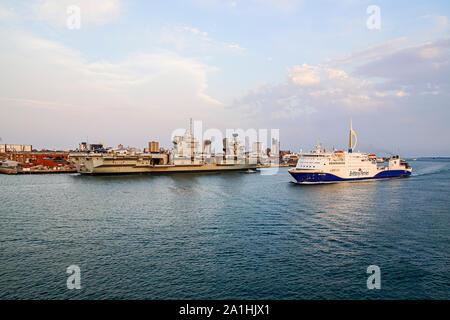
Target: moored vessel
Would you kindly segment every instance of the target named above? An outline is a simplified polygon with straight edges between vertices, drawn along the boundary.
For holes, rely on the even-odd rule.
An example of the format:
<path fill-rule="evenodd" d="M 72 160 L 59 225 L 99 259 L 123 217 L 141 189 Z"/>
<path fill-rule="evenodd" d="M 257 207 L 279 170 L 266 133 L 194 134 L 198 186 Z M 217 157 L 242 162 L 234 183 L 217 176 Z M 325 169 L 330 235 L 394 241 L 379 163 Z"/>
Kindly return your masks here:
<path fill-rule="evenodd" d="M 257 163 L 250 158 L 245 152 L 245 147 L 239 140 L 237 134 L 233 134 L 233 137 L 223 139 L 223 147 L 224 153 L 218 154 L 211 153 L 211 141 L 205 139 L 201 145 L 194 137 L 191 126 L 190 131 L 186 130 L 184 136 L 178 136 L 174 137 L 173 142 L 174 146 L 172 150 L 164 151 L 159 150 L 156 142 L 150 142 L 156 144 L 156 148 L 150 147 L 148 152 L 137 152 L 130 154 L 122 154 L 114 152 L 76 152 L 70 154 L 70 159 L 76 168 L 78 173 L 90 175 L 109 174 L 152 173 L 208 172 L 235 171 L 239 171 L 256 170 Z"/>

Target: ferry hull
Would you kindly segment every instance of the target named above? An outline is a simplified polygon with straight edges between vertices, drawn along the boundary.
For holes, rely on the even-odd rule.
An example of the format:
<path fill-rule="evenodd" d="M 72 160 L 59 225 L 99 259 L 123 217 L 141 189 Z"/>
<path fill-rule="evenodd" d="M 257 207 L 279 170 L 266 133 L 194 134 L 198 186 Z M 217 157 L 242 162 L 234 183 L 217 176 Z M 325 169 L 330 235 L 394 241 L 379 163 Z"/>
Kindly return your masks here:
<path fill-rule="evenodd" d="M 289 171 L 289 172 L 297 182 L 302 184 L 315 183 L 326 183 L 339 182 L 352 181 L 373 180 L 387 178 L 391 178 L 406 177 L 411 175 L 411 171 L 407 170 L 387 170 L 380 172 L 373 176 L 369 177 L 343 178 L 330 173 L 312 172 L 296 172 L 295 170 Z"/>

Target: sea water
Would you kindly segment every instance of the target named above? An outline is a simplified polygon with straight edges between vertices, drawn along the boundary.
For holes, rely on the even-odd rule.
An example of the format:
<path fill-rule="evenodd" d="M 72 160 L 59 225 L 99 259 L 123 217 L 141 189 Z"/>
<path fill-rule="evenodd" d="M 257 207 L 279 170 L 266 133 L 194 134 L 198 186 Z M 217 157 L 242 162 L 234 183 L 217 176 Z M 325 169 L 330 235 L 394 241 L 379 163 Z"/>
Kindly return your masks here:
<path fill-rule="evenodd" d="M 413 177 L 378 181 L 303 186 L 295 184 L 285 168 L 280 168 L 275 174 L 243 173 L 101 176 L 81 176 L 77 174 L 0 176 L 0 299 L 381 299 L 450 299 L 450 160 L 420 159 L 409 163 L 413 168 Z M 380 289 L 367 289 L 367 267 L 377 265 L 380 271 Z M 79 266 L 80 289 L 68 289 L 68 266 Z"/>

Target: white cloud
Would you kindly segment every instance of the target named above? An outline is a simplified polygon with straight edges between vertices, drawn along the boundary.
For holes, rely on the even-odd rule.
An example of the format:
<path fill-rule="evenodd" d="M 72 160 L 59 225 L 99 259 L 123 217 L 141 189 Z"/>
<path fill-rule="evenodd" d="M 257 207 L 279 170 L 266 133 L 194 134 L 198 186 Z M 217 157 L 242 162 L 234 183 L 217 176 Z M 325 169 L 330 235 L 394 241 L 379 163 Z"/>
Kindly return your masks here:
<path fill-rule="evenodd" d="M 422 58 L 427 59 L 433 59 L 437 58 L 443 54 L 443 52 L 442 48 L 436 47 L 423 47 L 419 52 L 419 54 Z"/>
<path fill-rule="evenodd" d="M 261 121 L 270 121 L 272 126 L 274 121 L 283 121 L 283 126 L 299 118 L 325 113 L 330 114 L 339 110 L 371 110 L 376 108 L 383 107 L 383 103 L 373 90 L 373 84 L 368 81 L 350 76 L 342 70 L 328 68 L 326 65 L 312 66 L 305 64 L 301 66 L 295 66 L 288 70 L 286 80 L 278 85 L 264 85 L 236 100 L 233 107 L 249 117 L 249 119 L 257 119 Z"/>
<path fill-rule="evenodd" d="M 369 78 L 376 78 L 384 80 L 377 84 L 378 89 L 387 90 L 406 90 L 409 92 L 420 92 L 427 89 L 426 87 L 429 83 L 433 86 L 440 85 L 449 85 L 450 79 L 448 75 L 450 72 L 450 39 L 441 39 L 431 42 L 427 42 L 417 45 L 401 48 L 393 52 L 385 54 L 380 54 L 376 57 L 366 60 L 365 64 L 360 64 L 355 67 L 353 74 L 360 77 Z"/>
<path fill-rule="evenodd" d="M 305 64 L 294 66 L 287 71 L 286 81 L 276 85 L 265 85 L 249 92 L 235 102 L 234 107 L 253 118 L 265 119 L 264 115 L 270 114 L 272 119 L 284 119 L 289 122 L 297 118 L 307 116 L 313 113 L 330 115 L 339 112 L 366 112 L 373 113 L 381 109 L 398 108 L 399 98 L 404 98 L 410 96 L 430 95 L 437 96 L 450 88 L 450 43 L 448 39 L 431 42 L 427 42 L 419 45 L 394 49 L 393 46 L 398 44 L 399 40 L 354 53 L 342 59 L 328 60 L 326 64 L 321 64 L 314 66 Z"/>
<path fill-rule="evenodd" d="M 302 2 L 302 0 L 252 0 L 252 2 L 259 6 L 265 6 L 274 9 L 286 12 L 292 12 L 297 10 Z"/>
<path fill-rule="evenodd" d="M 42 0 L 38 0 L 34 7 L 36 15 L 39 20 L 45 21 L 54 26 L 63 27 L 61 26 L 66 26 L 68 17 L 67 8 L 70 6 L 76 6 L 80 7 L 81 23 L 83 27 L 87 25 L 101 25 L 106 24 L 116 19 L 119 15 L 121 4 L 121 0 Z"/>
<path fill-rule="evenodd" d="M 395 95 L 400 98 L 404 97 L 409 95 L 409 94 L 401 90 L 399 91 L 395 94 Z"/>
<path fill-rule="evenodd" d="M 5 20 L 10 18 L 14 16 L 14 10 L 12 8 L 8 8 L 3 5 L 0 2 L 0 20 Z"/>
<path fill-rule="evenodd" d="M 343 80 L 348 78 L 348 74 L 345 71 L 341 70 L 332 69 L 328 69 L 328 75 L 329 79 L 335 80 L 333 79 L 342 80 Z"/>
<path fill-rule="evenodd" d="M 426 15 L 419 17 L 419 19 L 423 19 L 431 21 L 432 25 L 432 32 L 437 33 L 441 32 L 448 31 L 448 28 L 449 24 L 447 16 L 437 15 Z"/>
<path fill-rule="evenodd" d="M 312 66 L 306 65 L 308 64 L 304 64 L 301 66 L 295 66 L 288 72 L 288 76 L 292 81 L 294 83 L 299 85 L 306 86 L 317 84 L 320 82 L 319 67 Z"/>
<path fill-rule="evenodd" d="M 291 96 L 287 97 L 282 97 L 276 100 L 278 107 L 277 109 L 270 113 L 270 119 L 294 119 L 300 116 L 310 114 L 316 112 L 316 109 L 307 105 L 303 105 L 302 101 L 299 97 L 295 96 Z"/>
<path fill-rule="evenodd" d="M 242 48 L 239 44 L 235 43 L 231 43 L 226 45 L 228 48 L 233 50 L 237 52 L 241 52 L 245 50 L 246 49 Z"/>
<path fill-rule="evenodd" d="M 370 47 L 366 49 L 362 50 L 355 51 L 350 54 L 345 56 L 332 59 L 328 59 L 324 62 L 330 66 L 339 66 L 341 67 L 349 64 L 353 65 L 361 63 L 365 63 L 370 60 L 378 58 L 381 56 L 385 56 L 390 54 L 398 50 L 399 46 L 407 39 L 402 37 L 396 39 L 387 41 L 379 45 Z"/>
<path fill-rule="evenodd" d="M 264 12 L 268 12 L 273 13 L 273 11 L 284 13 L 292 13 L 297 12 L 303 0 L 237 0 L 233 1 L 211 0 L 186 0 L 189 2 L 199 7 L 209 9 L 231 9 L 235 10 L 237 9 L 243 12 L 252 14 L 257 13 Z"/>
<path fill-rule="evenodd" d="M 445 29 L 447 28 L 449 23 L 448 22 L 448 18 L 445 16 L 435 16 L 434 20 L 435 22 L 436 27 L 440 29 Z"/>
<path fill-rule="evenodd" d="M 1 125 L 4 130 L 13 134 L 18 130 L 32 138 L 34 130 L 42 132 L 41 139 L 49 128 L 69 131 L 75 137 L 83 131 L 90 135 L 110 139 L 115 143 L 118 138 L 148 139 L 146 135 L 151 133 L 170 137 L 170 130 L 192 117 L 207 121 L 223 111 L 222 104 L 206 93 L 208 73 L 217 71 L 216 68 L 168 51 L 163 51 L 150 54 L 142 53 L 135 54 L 119 61 L 104 61 L 88 62 L 81 53 L 58 43 L 22 33 L 8 33 L 1 30 L 0 57 L 0 117 L 15 119 L 14 123 Z M 127 124 L 128 132 L 121 131 L 122 124 Z M 56 135 L 47 138 L 51 144 L 54 139 L 59 139 Z"/>
<path fill-rule="evenodd" d="M 215 40 L 206 32 L 194 27 L 186 25 L 176 25 L 163 28 L 162 32 L 159 35 L 159 44 L 171 46 L 178 51 L 183 51 L 187 50 L 195 52 L 216 51 L 224 51 L 239 54 L 243 53 L 246 50 L 238 44 L 233 42 L 227 42 Z"/>

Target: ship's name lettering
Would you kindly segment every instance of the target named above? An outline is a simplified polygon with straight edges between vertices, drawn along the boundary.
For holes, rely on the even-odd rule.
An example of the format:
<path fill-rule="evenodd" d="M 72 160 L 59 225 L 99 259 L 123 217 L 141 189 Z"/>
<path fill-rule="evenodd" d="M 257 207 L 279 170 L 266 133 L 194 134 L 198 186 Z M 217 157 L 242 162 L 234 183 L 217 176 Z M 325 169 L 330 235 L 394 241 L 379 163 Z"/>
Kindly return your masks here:
<path fill-rule="evenodd" d="M 348 175 L 353 176 L 362 176 L 369 175 L 369 172 L 367 171 L 350 171 L 350 174 Z"/>

